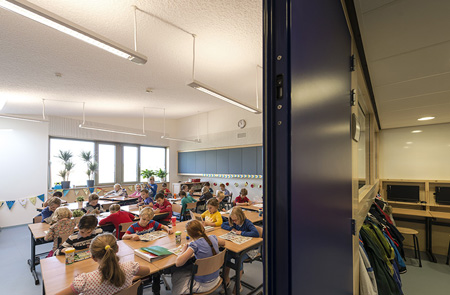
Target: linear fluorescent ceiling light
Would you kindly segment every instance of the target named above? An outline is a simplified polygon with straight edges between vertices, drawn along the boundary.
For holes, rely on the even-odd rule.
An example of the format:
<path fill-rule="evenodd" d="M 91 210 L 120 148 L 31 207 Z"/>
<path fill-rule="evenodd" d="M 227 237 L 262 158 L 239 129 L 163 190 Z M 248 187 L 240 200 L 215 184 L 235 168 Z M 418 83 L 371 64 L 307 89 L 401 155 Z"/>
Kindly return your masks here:
<path fill-rule="evenodd" d="M 411 133 L 420 133 L 423 131 L 421 130 L 415 130 L 411 131 Z"/>
<path fill-rule="evenodd" d="M 425 121 L 434 119 L 436 118 L 431 116 L 429 117 L 423 117 L 418 119 L 418 121 Z"/>
<path fill-rule="evenodd" d="M 188 85 L 188 86 L 215 97 L 220 99 L 226 102 L 251 112 L 255 114 L 259 114 L 262 112 L 259 110 L 244 104 L 236 100 L 226 96 L 222 94 L 218 91 L 206 85 L 194 80 L 195 81 L 189 84 Z"/>
<path fill-rule="evenodd" d="M 135 51 L 97 34 L 42 8 L 26 1 L 20 0 L 0 0 L 0 7 L 4 8 L 60 31 L 83 41 L 107 51 L 116 55 L 134 62 L 138 64 L 145 64 L 147 61 L 147 57 Z"/>
<path fill-rule="evenodd" d="M 147 134 L 134 133 L 130 132 L 122 131 L 115 130 L 102 128 L 92 127 L 86 126 L 80 123 L 79 128 L 91 130 L 107 132 L 114 133 L 130 135 L 137 136 L 145 137 L 146 135 Z"/>
<path fill-rule="evenodd" d="M 163 139 L 177 141 L 186 142 L 199 143 L 202 141 L 199 139 L 190 140 L 188 139 L 181 139 L 168 137 L 163 135 L 163 136 L 160 137 Z"/>
<path fill-rule="evenodd" d="M 15 116 L 5 115 L 0 115 L 0 118 L 4 118 L 9 119 L 19 120 L 33 122 L 40 122 L 38 123 L 44 122 L 48 122 L 48 120 L 43 120 L 27 118 Z"/>
<path fill-rule="evenodd" d="M 6 103 L 6 99 L 2 98 L 0 98 L 0 110 L 2 110 Z"/>

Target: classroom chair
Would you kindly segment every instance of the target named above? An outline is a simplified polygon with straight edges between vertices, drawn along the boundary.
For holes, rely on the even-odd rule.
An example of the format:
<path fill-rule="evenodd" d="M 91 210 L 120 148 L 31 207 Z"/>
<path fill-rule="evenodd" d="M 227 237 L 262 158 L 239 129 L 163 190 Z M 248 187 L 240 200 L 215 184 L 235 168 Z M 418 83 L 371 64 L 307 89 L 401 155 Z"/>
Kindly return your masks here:
<path fill-rule="evenodd" d="M 125 233 L 130 226 L 136 222 L 137 221 L 133 221 L 131 222 L 123 223 L 119 224 L 119 232 L 120 234 L 116 235 L 116 238 L 119 237 L 121 233 Z"/>
<path fill-rule="evenodd" d="M 202 212 L 206 211 L 206 201 L 198 201 L 197 203 L 196 201 L 196 205 L 195 212 L 198 213 L 204 213 Z"/>
<path fill-rule="evenodd" d="M 57 239 L 57 247 L 58 247 L 68 239 L 71 234 L 66 234 L 59 236 Z"/>
<path fill-rule="evenodd" d="M 114 204 L 112 203 L 108 203 L 106 204 L 102 204 L 103 211 L 105 212 L 109 211 L 110 206 Z"/>
<path fill-rule="evenodd" d="M 172 203 L 172 211 L 174 217 L 175 215 L 180 222 L 181 222 L 182 212 L 182 206 L 179 204 L 174 203 L 173 205 Z M 173 213 L 178 213 L 176 214 Z"/>
<path fill-rule="evenodd" d="M 250 257 L 243 261 L 243 263 L 251 263 L 254 261 L 258 261 L 262 263 L 262 246 L 259 246 L 257 250 L 259 253 L 253 258 Z M 255 287 L 244 281 L 243 281 L 241 277 L 241 284 L 248 289 L 250 289 L 252 293 L 263 287 L 263 285 L 262 284 L 257 287 Z M 263 228 L 259 226 L 255 226 L 259 234 L 259 237 L 262 238 L 263 236 Z"/>
<path fill-rule="evenodd" d="M 419 260 L 419 267 L 422 267 L 420 252 L 419 244 L 417 236 L 418 235 L 418 231 L 410 228 L 397 227 L 398 231 L 403 235 L 411 235 L 413 239 L 414 249 L 415 258 Z"/>
<path fill-rule="evenodd" d="M 190 218 L 190 212 L 194 210 L 195 210 L 196 206 L 197 206 L 197 202 L 193 203 L 188 203 L 186 204 L 186 208 L 185 212 L 182 213 L 183 220 L 186 220 Z"/>
<path fill-rule="evenodd" d="M 42 215 L 38 214 L 40 215 L 35 216 L 33 219 L 33 223 L 38 223 L 42 222 Z"/>
<path fill-rule="evenodd" d="M 213 256 L 206 258 L 196 260 L 192 267 L 190 287 L 190 294 L 201 295 L 211 294 L 221 286 L 222 284 L 226 294 L 228 294 L 228 290 L 222 277 L 220 279 L 217 285 L 208 292 L 198 293 L 193 293 L 193 289 L 194 279 L 195 275 L 203 276 L 204 275 L 208 275 L 213 273 L 221 269 L 223 274 L 225 263 L 225 258 L 226 250 L 224 250 L 219 253 Z"/>
<path fill-rule="evenodd" d="M 450 255 L 450 240 L 449 243 L 448 250 L 446 264 L 449 265 Z"/>
<path fill-rule="evenodd" d="M 113 295 L 141 295 L 143 292 L 142 288 L 142 284 L 141 280 L 136 281 L 136 282 L 126 289 L 125 289 Z"/>
<path fill-rule="evenodd" d="M 232 208 L 233 206 L 233 200 L 232 202 L 233 197 L 233 193 L 230 193 L 230 196 L 224 198 L 226 199 L 222 200 L 226 203 L 226 207 L 228 210 Z"/>

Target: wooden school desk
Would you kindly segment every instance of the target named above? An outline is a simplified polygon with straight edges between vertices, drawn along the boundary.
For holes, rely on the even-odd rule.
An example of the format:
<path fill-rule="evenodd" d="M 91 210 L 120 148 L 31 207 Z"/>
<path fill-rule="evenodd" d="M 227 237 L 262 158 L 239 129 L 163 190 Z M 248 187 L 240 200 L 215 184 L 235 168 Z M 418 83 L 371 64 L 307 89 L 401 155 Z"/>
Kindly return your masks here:
<path fill-rule="evenodd" d="M 263 240 L 262 238 L 251 238 L 253 239 L 243 244 L 239 245 L 229 241 L 225 241 L 225 246 L 228 256 L 235 259 L 234 263 L 229 262 L 228 264 L 232 269 L 236 270 L 236 286 L 239 286 L 240 280 L 240 267 L 243 255 L 249 251 L 257 248 L 262 244 Z M 122 240 L 126 245 L 133 249 L 138 249 L 142 247 L 154 246 L 156 245 L 164 247 L 168 249 L 172 249 L 177 247 L 174 234 L 149 242 L 126 240 Z M 156 266 L 161 270 L 167 269 L 173 267 L 175 264 L 177 256 L 175 255 L 169 255 L 169 256 L 158 260 L 152 263 L 152 264 Z M 186 237 L 185 226 L 187 221 L 183 222 L 177 222 L 176 226 L 172 228 L 174 232 L 176 231 L 180 231 L 182 244 L 186 242 Z M 214 230 L 206 233 L 209 235 L 215 235 L 218 237 L 229 232 L 219 227 Z M 236 290 L 236 294 L 240 294 L 240 290 Z"/>
<path fill-rule="evenodd" d="M 261 223 L 263 220 L 263 216 L 259 216 L 259 212 L 251 211 L 243 211 L 247 219 L 248 219 L 253 223 Z M 229 215 L 231 214 L 221 212 L 221 214 L 224 218 L 225 217 L 229 218 Z"/>
<path fill-rule="evenodd" d="M 72 211 L 79 209 L 80 209 L 78 206 L 78 202 L 66 203 L 62 205 L 68 208 Z M 103 200 L 99 200 L 99 202 L 100 206 L 113 204 L 118 203 L 117 201 L 113 201 L 107 200 L 108 201 Z M 44 209 L 45 209 L 45 207 L 42 207 L 35 209 L 40 212 L 41 211 Z M 84 201 L 83 204 L 83 208 L 85 207 L 88 202 L 89 201 Z"/>
<path fill-rule="evenodd" d="M 98 264 L 92 259 L 88 259 L 74 263 L 70 265 L 65 265 L 65 255 L 60 255 L 41 260 L 41 269 L 43 280 L 43 294 L 47 294 L 52 295 L 68 287 L 76 276 L 81 273 L 92 272 L 98 268 Z M 117 255 L 119 256 L 121 262 L 134 261 L 138 262 L 141 265 L 150 267 L 150 275 L 158 272 L 160 270 L 156 266 L 134 255 L 134 251 L 123 243 L 123 241 L 118 241 L 119 251 Z M 139 279 L 139 277 L 135 277 L 135 279 Z"/>
<path fill-rule="evenodd" d="M 114 201 L 119 203 L 121 205 L 125 205 L 132 204 L 138 200 L 138 197 L 130 197 L 114 196 L 108 197 L 102 196 L 98 198 L 101 200 Z"/>
<path fill-rule="evenodd" d="M 238 206 L 241 207 L 243 209 L 254 211 L 259 211 L 259 209 L 260 209 L 264 210 L 263 209 L 262 205 L 261 207 L 253 205 L 248 205 L 250 206 Z"/>

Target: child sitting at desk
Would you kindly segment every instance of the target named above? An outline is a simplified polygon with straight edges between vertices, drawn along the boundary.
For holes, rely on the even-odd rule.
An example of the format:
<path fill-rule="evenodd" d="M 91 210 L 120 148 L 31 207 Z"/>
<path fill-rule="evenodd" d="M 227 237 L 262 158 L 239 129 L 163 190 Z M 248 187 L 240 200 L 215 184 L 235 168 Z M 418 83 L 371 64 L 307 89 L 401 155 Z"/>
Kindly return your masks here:
<path fill-rule="evenodd" d="M 209 190 L 210 189 L 206 186 L 205 185 L 202 189 L 202 195 L 199 200 L 200 201 L 207 201 L 212 198 L 213 198 L 213 196 Z"/>
<path fill-rule="evenodd" d="M 186 192 L 182 190 L 183 191 L 180 191 L 179 195 L 181 199 L 181 207 L 182 205 L 181 213 L 183 216 L 186 211 L 187 205 L 189 203 L 194 203 L 197 201 L 191 201 L 191 199 L 188 199 L 187 195 L 186 197 Z"/>
<path fill-rule="evenodd" d="M 226 208 L 226 202 L 224 202 L 225 196 L 224 192 L 220 191 L 219 190 L 216 196 L 216 200 L 217 199 L 219 205 L 218 206 L 218 210 L 219 212 L 223 212 L 227 211 Z"/>
<path fill-rule="evenodd" d="M 113 190 L 106 193 L 104 196 L 107 197 L 107 196 L 112 197 L 122 196 L 124 195 L 124 191 L 119 183 L 116 183 Z"/>
<path fill-rule="evenodd" d="M 124 223 L 132 222 L 135 218 L 135 217 L 136 216 L 131 213 L 125 211 L 121 211 L 120 209 L 120 205 L 118 204 L 114 204 L 109 207 L 110 212 L 110 215 L 100 221 L 99 224 L 101 226 L 111 223 L 114 225 L 116 232 L 116 237 L 117 239 L 121 239 L 124 233 L 120 233 L 119 226 L 119 224 Z"/>
<path fill-rule="evenodd" d="M 205 226 L 215 226 L 219 227 L 222 225 L 223 221 L 222 217 L 219 211 L 218 210 L 219 203 L 217 199 L 213 198 L 207 201 L 207 210 L 203 213 L 201 215 L 202 219 L 204 219 L 203 224 Z"/>
<path fill-rule="evenodd" d="M 125 234 L 122 238 L 124 240 L 129 240 L 140 241 L 139 235 L 141 235 L 152 232 L 158 230 L 164 230 L 171 234 L 173 233 L 172 229 L 153 220 L 154 215 L 154 211 L 148 207 L 141 210 L 139 215 L 140 219 L 139 221 L 131 225 L 128 229 Z M 152 290 L 153 294 L 160 294 L 160 275 L 161 274 L 157 273 L 152 276 Z"/>
<path fill-rule="evenodd" d="M 171 191 L 167 188 L 167 183 L 163 183 L 162 185 L 162 189 L 165 197 L 171 197 L 172 195 Z"/>
<path fill-rule="evenodd" d="M 142 189 L 141 184 L 136 184 L 135 187 L 135 192 L 128 197 L 138 197 L 138 202 L 139 202 L 143 201 L 141 197 L 141 191 Z"/>
<path fill-rule="evenodd" d="M 183 190 L 186 194 L 186 197 L 188 202 L 197 202 L 197 201 L 194 197 L 193 199 L 194 190 L 193 188 L 189 189 L 188 185 L 183 185 L 182 188 L 182 192 Z"/>
<path fill-rule="evenodd" d="M 218 193 L 220 192 L 224 193 L 224 197 L 228 197 L 231 196 L 230 192 L 225 188 L 225 184 L 221 183 L 219 187 L 220 187 L 220 189 L 216 191 L 216 195 L 220 194 Z"/>
<path fill-rule="evenodd" d="M 229 230 L 238 235 L 250 237 L 259 237 L 259 232 L 250 220 L 246 218 L 246 217 L 241 207 L 234 207 L 233 208 L 229 217 L 229 221 L 223 223 L 221 227 L 226 230 Z M 230 282 L 230 276 L 229 278 L 230 269 L 229 267 L 225 267 L 223 276 L 226 284 L 228 286 Z M 243 271 L 243 262 L 240 268 L 240 274 L 242 277 Z M 243 261 L 249 257 L 245 253 L 241 260 Z M 242 286 L 239 286 L 240 290 L 242 290 Z"/>
<path fill-rule="evenodd" d="M 149 195 L 149 191 L 147 189 L 143 189 L 142 191 L 141 189 L 141 196 L 143 201 L 137 203 L 138 207 L 140 205 L 151 205 L 149 206 L 153 207 L 154 202 L 153 198 Z"/>
<path fill-rule="evenodd" d="M 103 212 L 103 209 L 101 205 L 97 203 L 99 202 L 99 197 L 97 194 L 93 193 L 94 194 L 90 194 L 88 198 L 88 203 L 87 203 L 85 208 L 82 208 L 82 211 L 88 214 L 99 214 Z"/>
<path fill-rule="evenodd" d="M 242 188 L 238 197 L 237 196 L 234 202 L 233 202 L 235 206 L 248 206 L 252 204 L 252 203 L 247 197 L 248 193 L 247 189 L 243 188 Z"/>
<path fill-rule="evenodd" d="M 155 184 L 155 180 L 154 176 L 151 176 L 148 181 L 147 186 L 146 184 L 146 189 L 149 190 L 149 193 L 151 197 L 155 197 L 157 193 L 157 188 L 158 190 L 157 184 Z"/>
<path fill-rule="evenodd" d="M 186 225 L 187 234 L 194 240 L 192 242 L 183 246 L 182 250 L 182 254 L 177 257 L 176 262 L 176 266 L 179 267 L 183 266 L 194 254 L 197 259 L 207 258 L 215 255 L 219 253 L 219 246 L 225 246 L 225 241 L 213 235 L 207 236 L 204 228 L 200 221 L 196 220 L 189 220 Z M 172 274 L 172 294 L 190 294 L 191 269 L 179 269 Z M 193 292 L 200 293 L 209 291 L 217 285 L 220 279 L 219 276 L 219 271 L 208 275 L 200 276 L 195 276 L 193 284 Z"/>
<path fill-rule="evenodd" d="M 213 193 L 213 189 L 211 187 L 209 182 L 206 182 L 204 185 L 204 187 L 207 187 L 209 192 L 212 194 Z"/>
<path fill-rule="evenodd" d="M 58 191 L 57 191 L 53 193 L 52 197 L 56 197 L 61 199 L 63 195 L 62 192 Z M 47 207 L 48 205 L 49 199 L 47 199 L 42 205 L 42 207 Z"/>
<path fill-rule="evenodd" d="M 153 207 L 155 213 L 166 213 L 167 211 L 168 215 L 165 218 L 160 220 L 161 223 L 168 224 L 171 222 L 172 212 L 172 204 L 166 199 L 165 199 L 163 194 L 159 193 L 158 193 L 155 198 L 156 203 Z"/>
<path fill-rule="evenodd" d="M 99 264 L 98 269 L 92 272 L 86 273 L 82 273 L 75 277 L 71 285 L 58 293 L 56 295 L 77 294 L 91 295 L 96 294 L 117 294 L 118 292 L 131 286 L 134 276 L 146 276 L 151 272 L 148 266 L 140 266 L 138 262 L 133 261 L 119 262 L 119 258 L 117 255 L 119 248 L 116 240 L 113 235 L 108 233 L 100 235 L 94 238 L 90 246 L 90 252 L 94 261 Z"/>
<path fill-rule="evenodd" d="M 53 240 L 54 241 L 52 250 L 49 253 L 47 257 L 51 257 L 57 249 L 58 245 L 58 238 L 67 235 L 73 234 L 76 223 L 74 219 L 72 219 L 72 214 L 71 210 L 66 207 L 58 207 L 52 216 L 52 218 L 56 223 L 51 226 L 50 227 L 44 239 L 45 241 L 49 241 Z"/>
<path fill-rule="evenodd" d="M 40 214 L 42 217 L 42 222 L 51 223 L 52 221 L 51 217 L 56 209 L 61 206 L 61 199 L 57 197 L 53 197 L 48 200 L 48 206 L 42 210 L 41 214 Z"/>
<path fill-rule="evenodd" d="M 95 215 L 87 214 L 89 215 L 83 215 L 80 220 L 78 226 L 78 232 L 74 234 L 69 236 L 67 240 L 59 246 L 59 248 L 55 251 L 55 255 L 61 255 L 65 253 L 65 249 L 71 247 L 75 248 L 75 250 L 83 250 L 89 248 L 91 242 L 95 237 L 103 232 L 101 228 L 97 228 L 98 221 Z"/>

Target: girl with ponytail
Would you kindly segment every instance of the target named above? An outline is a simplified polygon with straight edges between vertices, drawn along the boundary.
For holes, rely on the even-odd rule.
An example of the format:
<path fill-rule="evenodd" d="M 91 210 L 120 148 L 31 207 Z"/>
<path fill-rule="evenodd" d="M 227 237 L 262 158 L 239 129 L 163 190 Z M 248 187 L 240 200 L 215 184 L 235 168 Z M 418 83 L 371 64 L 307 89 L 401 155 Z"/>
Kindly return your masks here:
<path fill-rule="evenodd" d="M 176 264 L 177 267 L 182 267 L 194 254 L 197 259 L 207 258 L 215 255 L 219 253 L 219 246 L 225 246 L 225 240 L 218 238 L 214 235 L 207 236 L 204 228 L 201 222 L 197 220 L 190 220 L 186 225 L 187 234 L 193 239 L 193 242 L 184 245 L 182 249 L 182 254 L 177 257 Z M 173 273 L 172 280 L 173 289 L 172 294 L 189 294 L 190 281 L 191 275 L 191 268 L 183 268 L 185 269 L 180 269 Z M 212 274 L 201 276 L 195 276 L 194 281 L 194 287 L 193 289 L 194 293 L 198 293 L 207 292 L 217 285 L 219 278 L 219 271 Z"/>
<path fill-rule="evenodd" d="M 93 260 L 99 264 L 99 268 L 93 272 L 79 274 L 74 280 L 71 285 L 56 295 L 77 294 L 83 293 L 85 295 L 108 294 L 114 294 L 131 286 L 132 282 L 134 276 L 146 276 L 151 272 L 148 266 L 140 266 L 136 261 L 130 261 L 123 263 L 119 262 L 119 257 L 116 255 L 119 249 L 114 235 L 108 233 L 96 236 L 90 246 L 90 251 Z"/>

